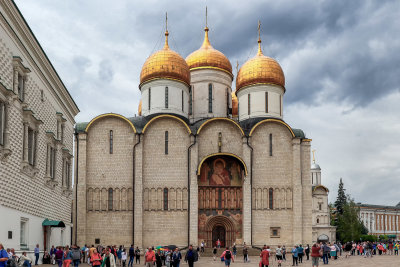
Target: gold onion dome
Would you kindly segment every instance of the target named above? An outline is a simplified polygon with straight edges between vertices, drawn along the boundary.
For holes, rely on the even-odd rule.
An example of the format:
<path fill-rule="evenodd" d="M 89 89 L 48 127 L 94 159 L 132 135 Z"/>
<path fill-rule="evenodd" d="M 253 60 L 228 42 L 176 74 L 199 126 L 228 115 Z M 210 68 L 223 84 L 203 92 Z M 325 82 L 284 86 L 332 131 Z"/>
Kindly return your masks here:
<path fill-rule="evenodd" d="M 232 67 L 230 62 L 226 56 L 221 52 L 217 50 L 212 47 L 209 41 L 208 34 L 209 29 L 205 26 L 205 35 L 203 43 L 201 47 L 197 50 L 192 53 L 188 56 L 187 55 L 186 61 L 190 69 L 190 70 L 199 69 L 204 69 L 211 68 L 218 69 L 224 71 L 228 73 L 232 76 Z"/>
<path fill-rule="evenodd" d="M 238 115 L 238 100 L 236 95 L 235 92 L 232 92 L 232 115 L 233 117 L 237 117 Z"/>
<path fill-rule="evenodd" d="M 146 82 L 157 79 L 168 79 L 180 81 L 190 86 L 190 71 L 188 66 L 184 58 L 174 51 L 169 48 L 168 41 L 168 34 L 169 36 L 168 29 L 165 33 L 165 44 L 163 48 L 149 56 L 145 62 L 142 68 L 140 76 L 140 83 L 139 88 Z"/>
<path fill-rule="evenodd" d="M 249 60 L 241 67 L 237 76 L 236 83 L 236 92 L 242 88 L 250 85 L 265 84 L 273 84 L 281 86 L 285 89 L 285 79 L 284 74 L 281 67 L 277 61 L 272 58 L 263 55 L 261 48 L 261 40 L 259 37 L 258 44 L 258 51 L 257 55 L 253 58 Z"/>

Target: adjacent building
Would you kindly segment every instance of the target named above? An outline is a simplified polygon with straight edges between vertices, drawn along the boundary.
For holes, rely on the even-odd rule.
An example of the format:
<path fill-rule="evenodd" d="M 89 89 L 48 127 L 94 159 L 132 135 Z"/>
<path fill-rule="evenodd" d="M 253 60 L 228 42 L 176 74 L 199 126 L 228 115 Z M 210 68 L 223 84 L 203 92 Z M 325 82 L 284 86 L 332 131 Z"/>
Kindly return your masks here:
<path fill-rule="evenodd" d="M 52 245 L 65 245 L 71 243 L 72 162 L 74 118 L 79 110 L 45 53 L 13 1 L 9 0 L 2 0 L 0 4 L 0 218 L 0 240 L 5 247 L 31 251 L 38 243 L 41 250 L 48 248 Z"/>

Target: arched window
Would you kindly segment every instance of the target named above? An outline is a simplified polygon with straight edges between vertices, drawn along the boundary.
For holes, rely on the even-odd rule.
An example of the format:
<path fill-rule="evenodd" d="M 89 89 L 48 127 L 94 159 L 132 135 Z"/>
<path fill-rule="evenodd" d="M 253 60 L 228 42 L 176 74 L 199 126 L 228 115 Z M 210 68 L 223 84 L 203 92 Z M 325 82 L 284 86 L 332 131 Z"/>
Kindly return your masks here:
<path fill-rule="evenodd" d="M 193 91 L 193 87 L 192 85 L 189 89 L 189 115 L 192 115 L 192 97 Z"/>
<path fill-rule="evenodd" d="M 250 115 L 251 109 L 250 110 L 251 105 L 251 101 L 250 94 L 248 94 L 248 115 Z"/>
<path fill-rule="evenodd" d="M 268 92 L 265 92 L 265 112 L 268 113 Z"/>
<path fill-rule="evenodd" d="M 208 112 L 211 113 L 212 113 L 212 94 L 213 96 L 212 91 L 212 84 L 209 84 L 209 88 L 208 103 Z"/>
<path fill-rule="evenodd" d="M 164 201 L 163 205 L 165 206 L 163 208 L 166 212 L 168 209 L 168 188 L 164 188 L 163 195 L 163 203 Z"/>
<path fill-rule="evenodd" d="M 168 87 L 165 87 L 165 108 L 168 108 L 168 104 L 170 103 L 168 103 L 169 99 L 168 100 L 169 95 L 168 91 Z"/>
<path fill-rule="evenodd" d="M 273 188 L 269 188 L 269 209 L 273 209 Z"/>
<path fill-rule="evenodd" d="M 148 91 L 148 110 L 152 109 L 151 108 L 151 88 L 149 88 Z"/>
<path fill-rule="evenodd" d="M 271 157 L 273 155 L 272 148 L 273 150 L 272 143 L 272 133 L 270 133 L 269 138 L 269 153 Z"/>
<path fill-rule="evenodd" d="M 110 130 L 109 141 L 109 145 L 110 145 L 109 149 L 109 153 L 112 154 L 113 154 L 113 130 Z"/>
<path fill-rule="evenodd" d="M 323 204 L 319 203 L 319 210 L 322 210 L 322 205 Z"/>
<path fill-rule="evenodd" d="M 165 155 L 169 154 L 168 153 L 168 131 L 165 131 Z"/>
<path fill-rule="evenodd" d="M 113 210 L 113 190 L 114 189 L 110 188 L 108 190 L 108 210 L 111 211 Z"/>
<path fill-rule="evenodd" d="M 319 223 L 319 219 L 317 219 L 317 225 Z"/>
<path fill-rule="evenodd" d="M 279 101 L 280 101 L 279 105 L 280 111 L 280 116 L 282 116 L 282 95 L 280 95 Z"/>
<path fill-rule="evenodd" d="M 184 93 L 182 89 L 181 96 L 181 101 L 182 111 L 184 111 Z"/>

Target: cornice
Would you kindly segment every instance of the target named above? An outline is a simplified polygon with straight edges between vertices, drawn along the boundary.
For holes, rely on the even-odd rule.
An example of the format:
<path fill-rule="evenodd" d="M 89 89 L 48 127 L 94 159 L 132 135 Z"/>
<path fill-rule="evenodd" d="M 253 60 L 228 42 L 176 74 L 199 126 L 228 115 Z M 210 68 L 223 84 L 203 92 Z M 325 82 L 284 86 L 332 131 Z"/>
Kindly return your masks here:
<path fill-rule="evenodd" d="M 73 125 L 75 122 L 74 117 L 79 113 L 79 109 L 47 56 L 16 5 L 13 0 L 2 0 L 0 4 L 3 8 L 6 16 L 0 12 L 0 20 L 3 20 L 4 24 L 16 40 L 22 51 L 24 51 L 33 68 L 35 68 L 49 88 L 54 94 L 60 103 L 68 112 L 67 117 L 68 115 Z"/>

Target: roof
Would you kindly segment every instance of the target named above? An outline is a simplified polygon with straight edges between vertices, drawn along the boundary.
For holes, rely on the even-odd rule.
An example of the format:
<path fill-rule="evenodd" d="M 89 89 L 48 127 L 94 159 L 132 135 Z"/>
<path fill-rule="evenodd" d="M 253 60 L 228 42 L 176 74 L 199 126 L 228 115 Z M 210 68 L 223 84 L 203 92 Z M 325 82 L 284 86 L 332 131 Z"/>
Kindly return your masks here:
<path fill-rule="evenodd" d="M 399 205 L 400 203 L 395 206 L 379 205 L 371 204 L 367 204 L 357 203 L 357 206 L 361 207 L 359 208 L 364 208 L 381 209 L 389 209 L 400 210 L 400 206 Z"/>
<path fill-rule="evenodd" d="M 65 227 L 65 223 L 62 221 L 58 221 L 45 219 L 42 223 L 42 226 L 58 227 Z"/>

